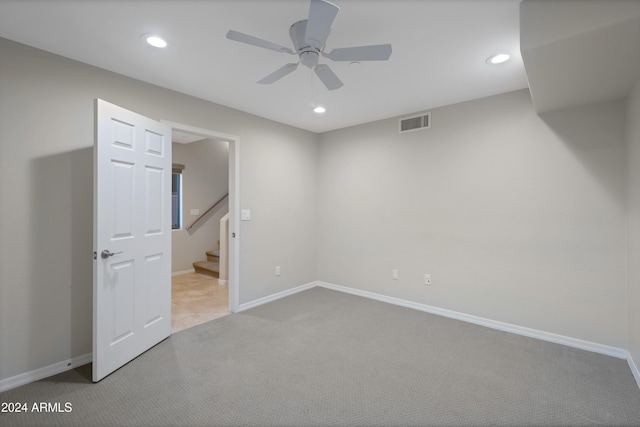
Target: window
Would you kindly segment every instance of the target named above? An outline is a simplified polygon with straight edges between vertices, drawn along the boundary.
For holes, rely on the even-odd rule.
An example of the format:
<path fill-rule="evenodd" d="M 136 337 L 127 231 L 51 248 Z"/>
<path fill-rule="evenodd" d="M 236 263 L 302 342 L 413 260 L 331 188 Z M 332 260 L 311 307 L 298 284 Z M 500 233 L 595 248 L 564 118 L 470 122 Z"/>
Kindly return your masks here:
<path fill-rule="evenodd" d="M 174 164 L 172 166 L 172 229 L 181 229 L 183 224 L 182 223 L 182 173 L 184 169 L 184 165 Z"/>

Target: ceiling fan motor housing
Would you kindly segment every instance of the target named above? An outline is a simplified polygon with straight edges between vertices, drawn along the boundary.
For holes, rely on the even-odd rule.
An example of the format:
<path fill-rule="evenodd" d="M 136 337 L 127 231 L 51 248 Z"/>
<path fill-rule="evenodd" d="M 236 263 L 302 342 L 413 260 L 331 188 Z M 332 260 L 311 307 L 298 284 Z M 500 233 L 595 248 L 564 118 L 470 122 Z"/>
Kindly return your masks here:
<path fill-rule="evenodd" d="M 305 41 L 305 37 L 307 24 L 307 20 L 302 20 L 293 24 L 290 28 L 290 36 L 293 42 L 294 46 L 302 64 L 310 68 L 314 67 L 318 64 L 320 51 L 322 46 L 317 47 L 311 46 Z"/>
<path fill-rule="evenodd" d="M 327 0 L 310 0 L 310 5 L 308 19 L 295 22 L 290 28 L 290 34 L 295 50 L 257 37 L 231 30 L 227 32 L 226 38 L 273 51 L 299 56 L 299 62 L 286 64 L 258 81 L 261 84 L 271 84 L 281 79 L 296 70 L 300 63 L 313 70 L 316 75 L 328 90 L 336 90 L 343 86 L 342 82 L 327 64 L 319 64 L 320 55 L 334 61 L 365 61 L 388 60 L 391 53 L 391 44 L 385 44 L 332 49 L 328 54 L 324 52 L 325 45 L 335 19 L 340 8 Z"/>

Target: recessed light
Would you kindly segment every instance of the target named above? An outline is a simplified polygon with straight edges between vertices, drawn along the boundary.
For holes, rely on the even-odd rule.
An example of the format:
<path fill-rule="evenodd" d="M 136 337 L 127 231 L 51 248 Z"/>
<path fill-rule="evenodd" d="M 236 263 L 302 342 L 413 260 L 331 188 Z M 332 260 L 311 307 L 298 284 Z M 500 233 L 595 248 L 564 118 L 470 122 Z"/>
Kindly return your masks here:
<path fill-rule="evenodd" d="M 318 114 L 321 114 L 325 112 L 327 110 L 322 106 L 316 106 L 313 111 Z"/>
<path fill-rule="evenodd" d="M 167 42 L 159 36 L 154 34 L 143 34 L 142 37 L 148 44 L 154 47 L 159 48 L 163 48 L 167 46 Z"/>
<path fill-rule="evenodd" d="M 487 64 L 500 64 L 505 62 L 509 60 L 510 59 L 510 55 L 505 53 L 499 53 L 491 56 L 486 60 Z"/>

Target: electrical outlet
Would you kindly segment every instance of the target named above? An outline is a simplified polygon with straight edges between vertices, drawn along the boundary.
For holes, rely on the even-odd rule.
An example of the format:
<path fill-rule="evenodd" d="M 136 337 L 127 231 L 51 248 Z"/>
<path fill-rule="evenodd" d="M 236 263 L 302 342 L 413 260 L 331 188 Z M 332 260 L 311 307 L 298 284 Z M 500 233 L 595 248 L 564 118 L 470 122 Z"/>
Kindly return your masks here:
<path fill-rule="evenodd" d="M 392 276 L 393 280 L 398 280 L 398 271 L 397 269 L 393 269 L 392 272 Z"/>
<path fill-rule="evenodd" d="M 277 266 L 275 266 L 275 274 L 276 276 L 280 276 L 281 272 L 281 269 L 279 265 Z"/>
<path fill-rule="evenodd" d="M 431 274 L 425 274 L 424 277 L 424 282 L 426 286 L 430 286 L 432 283 Z"/>

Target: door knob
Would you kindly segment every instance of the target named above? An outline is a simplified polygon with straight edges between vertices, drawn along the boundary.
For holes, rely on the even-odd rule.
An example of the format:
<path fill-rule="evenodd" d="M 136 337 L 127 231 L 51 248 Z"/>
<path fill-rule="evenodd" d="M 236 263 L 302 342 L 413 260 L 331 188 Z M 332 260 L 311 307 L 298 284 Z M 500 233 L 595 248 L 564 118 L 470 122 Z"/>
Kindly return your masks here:
<path fill-rule="evenodd" d="M 103 250 L 101 253 L 101 257 L 102 259 L 106 259 L 114 255 L 123 253 L 123 251 L 113 253 L 108 250 Z"/>

